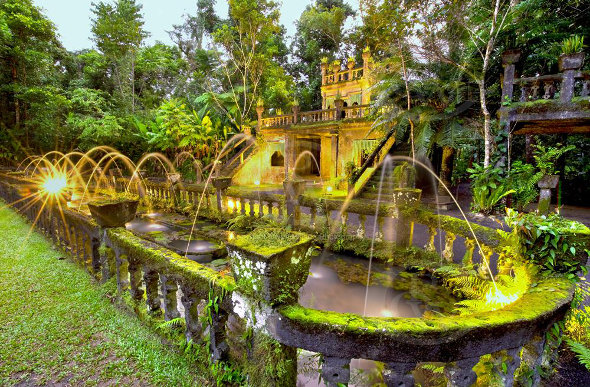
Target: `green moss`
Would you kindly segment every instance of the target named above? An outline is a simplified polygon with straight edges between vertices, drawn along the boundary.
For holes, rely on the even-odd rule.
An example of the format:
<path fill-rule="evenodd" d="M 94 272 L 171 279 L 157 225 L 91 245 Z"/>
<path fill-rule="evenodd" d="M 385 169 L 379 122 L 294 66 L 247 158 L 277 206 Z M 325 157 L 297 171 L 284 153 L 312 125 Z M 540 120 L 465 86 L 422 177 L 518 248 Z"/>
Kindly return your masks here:
<path fill-rule="evenodd" d="M 250 251 L 262 256 L 268 257 L 272 255 L 277 254 L 297 244 L 308 241 L 311 237 L 303 233 L 290 231 L 280 228 L 259 228 L 248 234 L 237 237 L 233 243 L 235 246 L 245 250 Z"/>
<path fill-rule="evenodd" d="M 128 255 L 130 262 L 134 261 L 147 266 L 157 271 L 181 277 L 185 282 L 193 287 L 202 298 L 206 298 L 209 293 L 209 289 L 212 289 L 216 295 L 222 296 L 227 293 L 231 293 L 236 287 L 235 282 L 231 276 L 224 276 L 212 269 L 196 262 L 185 258 L 171 251 L 151 242 L 146 241 L 121 228 L 107 230 L 108 236 L 115 246 Z M 230 298 L 225 297 L 224 301 Z"/>
<path fill-rule="evenodd" d="M 346 333 L 354 332 L 364 335 L 374 333 L 393 337 L 438 338 L 442 339 L 462 331 L 467 335 L 470 330 L 482 327 L 493 327 L 523 321 L 531 321 L 544 315 L 571 302 L 575 286 L 568 280 L 561 278 L 549 278 L 538 282 L 537 286 L 524 295 L 521 299 L 499 310 L 459 316 L 436 316 L 429 318 L 388 318 L 364 317 L 355 314 L 339 313 L 305 308 L 299 305 L 286 306 L 279 309 L 281 315 L 307 331 L 328 331 Z"/>

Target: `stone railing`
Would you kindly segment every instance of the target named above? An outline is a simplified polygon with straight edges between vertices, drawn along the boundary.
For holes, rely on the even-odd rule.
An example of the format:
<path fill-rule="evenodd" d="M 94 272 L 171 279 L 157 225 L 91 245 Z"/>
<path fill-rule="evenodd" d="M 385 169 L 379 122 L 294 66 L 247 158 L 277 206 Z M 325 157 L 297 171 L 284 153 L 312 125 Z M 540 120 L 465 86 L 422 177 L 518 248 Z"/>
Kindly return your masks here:
<path fill-rule="evenodd" d="M 436 214 L 422 208 L 397 206 L 389 204 L 381 204 L 378 209 L 376 204 L 363 201 L 351 200 L 347 207 L 343 207 L 342 201 L 307 197 L 301 196 L 294 217 L 299 220 L 299 227 L 304 230 L 317 233 L 326 228 L 326 213 L 330 214 L 329 218 L 336 224 L 346 225 L 346 233 L 360 239 L 370 239 L 374 237 L 378 242 L 391 242 L 400 247 L 414 246 L 429 252 L 438 252 L 446 262 L 451 263 L 458 260 L 465 266 L 479 262 L 481 271 L 485 271 L 487 266 L 494 262 L 498 266 L 493 268 L 493 272 L 506 272 L 509 267 L 504 250 L 506 243 L 497 231 L 474 223 L 470 223 L 450 216 Z M 474 237 L 479 241 L 480 250 Z M 302 212 L 310 215 L 301 216 Z M 415 232 L 419 227 L 421 232 Z"/>
<path fill-rule="evenodd" d="M 326 109 L 320 110 L 304 112 L 298 114 L 300 124 L 301 123 L 311 123 L 327 121 L 333 121 L 338 119 L 337 113 L 337 109 Z"/>
<path fill-rule="evenodd" d="M 577 63 L 573 64 L 567 61 L 567 59 L 560 58 L 560 62 L 564 61 L 562 73 L 522 78 L 515 78 L 515 66 L 520 58 L 520 50 L 512 50 L 506 52 L 502 55 L 502 59 L 504 68 L 504 75 L 502 97 L 502 103 L 507 104 L 518 102 L 522 103 L 540 100 L 557 100 L 563 103 L 569 102 L 576 97 L 588 97 L 590 94 L 590 73 L 579 71 L 580 67 L 583 63 L 583 59 Z"/>
<path fill-rule="evenodd" d="M 567 313 L 574 286 L 567 280 L 556 278 L 539 279 L 535 288 L 513 303 L 499 310 L 462 316 L 437 316 L 429 318 L 376 318 L 304 308 L 295 301 L 286 303 L 276 298 L 243 292 L 234 279 L 141 238 L 122 228 L 100 228 L 86 215 L 65 209 L 57 217 L 57 210 L 21 201 L 21 186 L 1 180 L 0 196 L 31 220 L 38 218 L 38 229 L 53 239 L 55 243 L 81 261 L 101 282 L 115 277 L 119 294 L 134 301 L 137 308 L 142 308 L 155 318 L 167 319 L 184 318 L 187 339 L 207 343 L 212 360 L 227 359 L 249 363 L 249 372 L 271 368 L 273 372 L 248 375 L 260 385 L 295 386 L 296 364 L 296 347 L 322 354 L 321 375 L 329 387 L 350 381 L 350 359 L 369 359 L 385 363 L 383 378 L 387 386 L 413 386 L 413 369 L 421 362 L 446 362 L 445 373 L 451 386 L 468 386 L 477 381 L 473 368 L 483 355 L 490 354 L 503 360 L 504 366 L 497 370 L 505 385 L 512 385 L 514 372 L 521 363 L 520 353 L 523 348 L 533 360 L 532 369 L 541 364 L 544 342 L 544 332 Z M 412 217 L 433 229 L 439 228 L 455 235 L 468 235 L 465 228 L 452 220 L 416 210 L 400 215 Z M 477 236 L 489 246 L 497 247 L 502 244 L 485 228 L 474 227 Z M 336 209 L 337 205 L 330 201 L 318 204 L 317 200 L 300 197 L 300 207 Z M 367 216 L 378 211 L 376 207 L 364 209 L 352 204 L 341 220 L 345 221 L 354 214 Z M 232 267 L 248 257 L 242 253 L 229 256 Z M 389 206 L 380 206 L 378 217 L 389 217 L 394 210 Z M 239 200 L 256 200 L 253 196 L 241 194 Z M 238 193 L 228 190 L 224 196 L 237 197 Z M 298 268 L 297 272 L 310 271 L 308 266 Z M 264 359 L 253 357 L 257 353 L 265 353 Z M 534 376 L 533 385 L 539 382 L 537 372 Z"/>
<path fill-rule="evenodd" d="M 331 84 L 340 82 L 344 82 L 358 80 L 363 77 L 363 68 L 358 68 L 354 69 L 350 69 L 342 70 L 328 74 L 324 75 L 323 84 Z"/>
<path fill-rule="evenodd" d="M 259 118 L 260 128 L 276 128 L 289 127 L 296 124 L 306 124 L 333 121 L 344 119 L 358 119 L 365 118 L 371 113 L 370 105 L 359 105 L 357 106 L 352 106 L 303 112 L 299 112 L 264 118 Z"/>

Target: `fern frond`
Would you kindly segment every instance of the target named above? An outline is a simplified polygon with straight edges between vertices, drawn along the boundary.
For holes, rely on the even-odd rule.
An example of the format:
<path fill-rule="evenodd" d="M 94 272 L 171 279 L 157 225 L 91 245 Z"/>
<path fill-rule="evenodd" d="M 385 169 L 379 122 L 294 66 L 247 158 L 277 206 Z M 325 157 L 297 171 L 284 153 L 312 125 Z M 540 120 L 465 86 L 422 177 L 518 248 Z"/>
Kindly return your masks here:
<path fill-rule="evenodd" d="M 185 326 L 185 322 L 184 318 L 180 317 L 179 317 L 166 321 L 165 321 L 157 326 L 158 329 L 164 330 L 168 329 L 173 330 Z"/>
<path fill-rule="evenodd" d="M 446 279 L 446 286 L 450 288 L 454 293 L 469 299 L 475 299 L 480 300 L 484 299 L 491 286 L 489 282 L 476 276 L 459 276 L 457 277 Z"/>
<path fill-rule="evenodd" d="M 574 341 L 568 338 L 565 339 L 565 340 L 570 348 L 576 355 L 580 363 L 586 367 L 586 369 L 590 371 L 590 349 L 583 344 L 579 342 Z"/>

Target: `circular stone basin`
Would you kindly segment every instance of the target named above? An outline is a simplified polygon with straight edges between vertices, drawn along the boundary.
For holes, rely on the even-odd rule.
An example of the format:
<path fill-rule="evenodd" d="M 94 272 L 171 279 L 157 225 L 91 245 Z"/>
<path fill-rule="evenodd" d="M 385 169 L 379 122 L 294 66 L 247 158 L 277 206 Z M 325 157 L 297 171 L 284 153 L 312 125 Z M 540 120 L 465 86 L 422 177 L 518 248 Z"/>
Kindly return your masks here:
<path fill-rule="evenodd" d="M 184 255 L 188 258 L 198 262 L 208 262 L 214 259 L 223 256 L 225 248 L 215 243 L 205 240 L 197 240 L 187 241 L 189 240 L 174 240 L 167 243 L 168 247 L 174 250 L 180 255 Z"/>

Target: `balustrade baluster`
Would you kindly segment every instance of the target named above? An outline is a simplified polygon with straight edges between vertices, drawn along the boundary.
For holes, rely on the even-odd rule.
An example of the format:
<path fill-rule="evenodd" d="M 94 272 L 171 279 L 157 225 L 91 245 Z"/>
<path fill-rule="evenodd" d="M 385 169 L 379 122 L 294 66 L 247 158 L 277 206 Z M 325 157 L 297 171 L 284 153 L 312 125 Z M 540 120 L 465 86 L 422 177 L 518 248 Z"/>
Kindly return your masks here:
<path fill-rule="evenodd" d="M 271 217 L 273 217 L 273 202 L 269 200 L 268 202 L 267 200 L 267 207 L 268 215 Z"/>
<path fill-rule="evenodd" d="M 146 297 L 146 305 L 149 313 L 153 315 L 159 315 L 161 312 L 161 306 L 158 289 L 158 285 L 159 275 L 157 271 L 153 270 L 148 267 L 144 267 L 144 278 Z"/>
<path fill-rule="evenodd" d="M 521 87 L 521 93 L 519 101 L 522 102 L 526 102 L 527 100 L 528 87 L 527 86 L 523 84 Z"/>
<path fill-rule="evenodd" d="M 141 287 L 142 277 L 141 267 L 138 262 L 128 259 L 129 282 L 130 288 L 130 294 L 133 300 L 138 301 L 143 301 L 144 291 Z"/>
<path fill-rule="evenodd" d="M 474 239 L 466 238 L 464 243 L 466 250 L 466 251 L 462 260 L 462 264 L 465 265 L 469 265 L 473 264 L 473 256 L 475 247 L 475 243 L 476 244 Z"/>
<path fill-rule="evenodd" d="M 181 301 L 184 307 L 185 314 L 186 328 L 185 334 L 187 341 L 193 340 L 195 343 L 199 339 L 202 331 L 202 325 L 199 319 L 198 306 L 201 301 L 196 292 L 192 287 L 191 287 L 182 283 L 180 285 L 182 293 Z"/>
<path fill-rule="evenodd" d="M 360 238 L 366 238 L 366 215 L 362 214 L 360 214 L 359 217 L 359 227 L 357 231 L 357 236 Z"/>
<path fill-rule="evenodd" d="M 350 359 L 346 359 L 329 356 L 324 356 L 323 358 L 322 371 L 321 369 L 322 378 L 327 384 L 330 387 L 336 387 L 340 385 L 347 385 L 350 380 Z"/>
<path fill-rule="evenodd" d="M 447 262 L 452 263 L 454 258 L 453 245 L 456 238 L 455 234 L 447 231 L 445 237 L 445 246 L 443 252 L 443 257 L 446 261 Z"/>
<path fill-rule="evenodd" d="M 383 378 L 386 386 L 407 387 L 414 386 L 414 378 L 412 372 L 416 367 L 416 363 L 402 363 L 393 362 L 389 363 L 386 363 L 383 372 Z"/>
<path fill-rule="evenodd" d="M 316 207 L 312 205 L 310 208 L 310 227 L 313 229 L 315 229 L 316 223 L 316 219 L 317 211 Z"/>
<path fill-rule="evenodd" d="M 581 96 L 584 97 L 589 96 L 590 94 L 590 80 L 584 80 L 582 84 Z"/>
<path fill-rule="evenodd" d="M 428 240 L 424 248 L 427 251 L 433 252 L 436 251 L 435 242 L 435 238 L 438 233 L 438 229 L 435 227 L 429 226 L 428 229 Z"/>
<path fill-rule="evenodd" d="M 489 278 L 491 275 L 489 271 L 489 265 L 490 259 L 493 254 L 493 249 L 489 246 L 485 245 L 481 245 L 481 249 L 480 254 L 484 254 L 481 258 L 482 260 L 478 268 L 478 272 L 481 277 L 485 278 Z"/>
<path fill-rule="evenodd" d="M 249 213 L 250 217 L 254 217 L 255 216 L 254 199 L 249 199 Z"/>
<path fill-rule="evenodd" d="M 117 286 L 118 292 L 121 294 L 128 290 L 132 293 L 132 297 L 137 300 L 133 295 L 133 289 L 132 282 L 137 279 L 138 276 L 137 273 L 132 273 L 132 268 L 130 265 L 127 255 L 118 253 L 119 252 L 115 251 L 116 272 Z M 103 267 L 103 281 L 106 281 L 110 275 L 110 271 L 104 269 L 108 267 L 108 258 L 105 250 L 104 258 L 103 262 L 106 264 Z M 140 287 L 136 282 L 135 286 Z M 143 295 L 141 293 L 141 298 Z M 135 275 L 135 278 L 132 277 Z"/>
<path fill-rule="evenodd" d="M 178 286 L 176 281 L 168 276 L 162 274 L 160 277 L 161 286 L 161 290 L 164 303 L 164 316 L 166 321 L 168 321 L 180 317 L 180 314 L 177 307 L 177 294 Z"/>
<path fill-rule="evenodd" d="M 474 358 L 470 358 L 457 361 L 446 366 L 444 371 L 448 381 L 448 385 L 455 387 L 467 387 L 473 385 L 477 380 L 477 374 L 473 371 L 473 367 L 479 362 L 479 356 Z"/>

